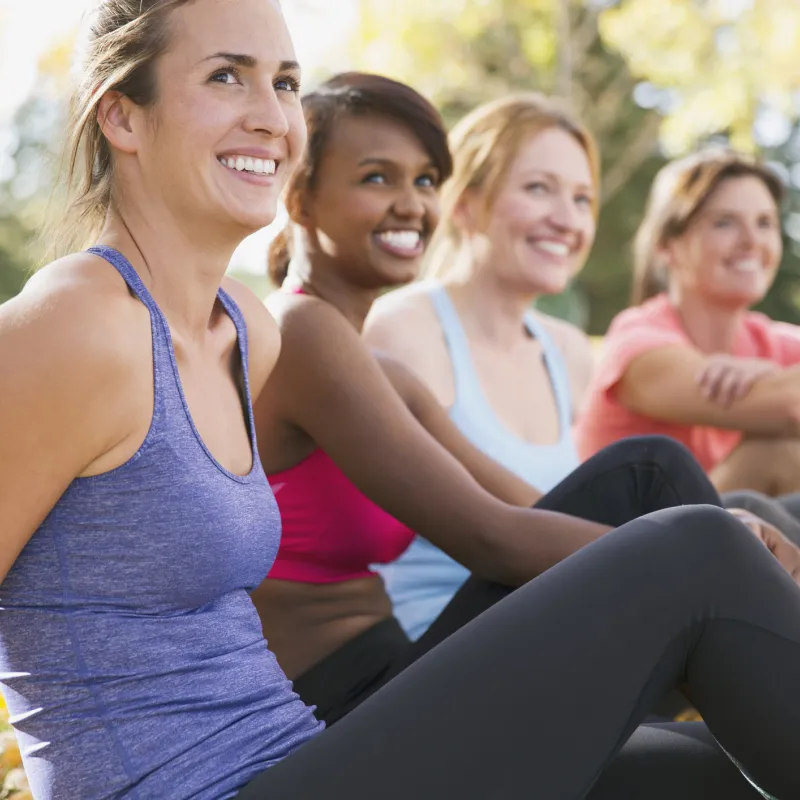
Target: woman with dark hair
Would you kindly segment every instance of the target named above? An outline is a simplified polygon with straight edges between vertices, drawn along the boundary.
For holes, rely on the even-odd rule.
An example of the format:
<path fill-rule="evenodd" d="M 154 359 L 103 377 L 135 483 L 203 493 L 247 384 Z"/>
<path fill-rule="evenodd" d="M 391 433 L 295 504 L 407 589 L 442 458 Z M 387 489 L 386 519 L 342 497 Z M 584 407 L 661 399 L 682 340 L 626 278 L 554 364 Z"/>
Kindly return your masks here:
<path fill-rule="evenodd" d="M 794 797 L 800 788 L 794 762 L 800 727 L 791 698 L 800 668 L 800 589 L 747 529 L 718 509 L 671 510 L 621 529 L 554 568 L 408 670 L 331 730 L 323 732 L 268 650 L 248 592 L 265 578 L 278 547 L 281 520 L 259 460 L 251 407 L 278 356 L 280 336 L 261 303 L 223 273 L 242 238 L 274 220 L 280 189 L 303 152 L 304 132 L 293 47 L 276 0 L 102 0 L 97 7 L 68 141 L 75 193 L 65 222 L 95 245 L 45 266 L 0 313 L 0 596 L 0 680 L 35 798 L 214 800 L 284 798 L 508 797 L 534 791 L 543 797 L 583 798 L 656 696 L 673 682 L 686 679 L 720 741 L 771 791 Z M 567 553 L 551 543 L 551 517 L 529 514 L 531 534 L 541 535 L 541 567 Z M 607 574 L 610 560 L 630 578 L 623 592 Z M 679 572 L 675 559 L 689 548 L 699 567 Z M 732 769 L 724 775 L 736 792 L 740 779 Z M 648 620 L 628 610 L 647 603 Z M 581 620 L 565 633 L 561 619 Z M 407 236 L 387 242 L 407 249 Z"/>
<path fill-rule="evenodd" d="M 640 439 L 609 449 L 573 473 L 529 510 L 535 492 L 468 443 L 425 387 L 395 361 L 369 353 L 359 334 L 372 302 L 382 289 L 413 279 L 438 218 L 437 187 L 451 170 L 445 149 L 428 144 L 435 111 L 418 95 L 413 112 L 405 102 L 410 90 L 384 77 L 349 73 L 333 79 L 303 100 L 311 144 L 285 195 L 292 223 L 271 254 L 271 276 L 282 285 L 266 302 L 282 329 L 282 354 L 255 407 L 261 457 L 282 514 L 282 544 L 268 579 L 252 595 L 272 649 L 302 698 L 338 730 L 367 718 L 366 711 L 376 700 L 393 696 L 415 673 L 463 643 L 463 659 L 443 667 L 438 680 L 452 681 L 479 652 L 509 650 L 494 637 L 511 621 L 501 609 L 517 607 L 517 598 L 556 577 L 560 561 L 618 525 L 651 541 L 650 518 L 629 522 L 644 513 L 686 503 L 719 504 L 716 493 L 686 450 L 665 439 Z M 641 730 L 593 791 L 592 797 L 699 795 L 749 798 L 753 793 L 712 745 L 693 740 L 699 761 L 687 758 L 685 728 Z M 394 617 L 382 583 L 369 566 L 395 558 L 411 542 L 412 531 L 419 531 L 474 574 L 421 639 L 411 645 Z M 595 564 L 608 586 L 623 590 L 619 598 L 596 598 L 578 615 L 563 608 L 549 622 L 568 641 L 581 629 L 596 637 L 607 621 L 629 617 L 622 607 L 635 608 L 645 634 L 655 612 L 641 610 L 645 590 L 609 552 Z M 631 713 L 612 706 L 629 702 L 597 683 L 575 705 L 574 725 Z M 697 508 L 672 511 L 695 537 L 713 517 L 730 525 L 726 512 Z M 418 689 L 426 696 L 425 726 L 435 723 L 443 709 L 427 692 L 439 693 L 435 683 Z M 539 784 L 543 797 L 572 795 L 566 784 Z M 669 549 L 685 565 L 697 558 L 675 539 Z M 644 699 L 643 716 L 670 686 L 667 680 Z M 708 782 L 694 782 L 687 769 L 701 762 Z M 490 782 L 466 792 L 466 796 L 490 796 Z M 558 678 L 570 695 L 578 673 Z M 564 713 L 537 691 L 550 716 Z M 376 716 L 371 716 L 382 747 L 387 745 Z M 582 552 L 606 548 L 616 533 Z M 654 758 L 638 759 L 643 740 Z M 512 589 L 547 571 L 518 593 Z M 511 782 L 494 792 L 508 797 Z M 551 607 L 542 590 L 543 614 Z M 437 123 L 439 141 L 445 143 L 445 133 Z M 575 588 L 584 581 L 574 572 Z"/>

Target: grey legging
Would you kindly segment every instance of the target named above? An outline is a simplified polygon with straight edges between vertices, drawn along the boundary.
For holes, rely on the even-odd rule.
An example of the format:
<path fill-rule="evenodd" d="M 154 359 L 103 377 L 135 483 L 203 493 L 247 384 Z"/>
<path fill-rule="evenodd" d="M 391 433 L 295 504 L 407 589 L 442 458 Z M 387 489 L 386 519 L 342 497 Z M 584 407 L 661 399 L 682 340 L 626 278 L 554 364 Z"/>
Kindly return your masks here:
<path fill-rule="evenodd" d="M 724 511 L 710 505 L 665 509 L 630 522 L 582 550 L 494 605 L 419 659 L 333 727 L 258 777 L 238 795 L 238 800 L 345 798 L 349 800 L 468 799 L 574 800 L 604 797 L 603 783 L 614 778 L 605 771 L 656 701 L 675 685 L 684 684 L 718 742 L 744 766 L 762 788 L 782 800 L 800 798 L 800 701 L 800 589 L 751 532 Z M 733 792 L 708 797 L 740 798 L 750 790 L 733 788 Z M 639 731 L 636 737 L 660 733 Z"/>

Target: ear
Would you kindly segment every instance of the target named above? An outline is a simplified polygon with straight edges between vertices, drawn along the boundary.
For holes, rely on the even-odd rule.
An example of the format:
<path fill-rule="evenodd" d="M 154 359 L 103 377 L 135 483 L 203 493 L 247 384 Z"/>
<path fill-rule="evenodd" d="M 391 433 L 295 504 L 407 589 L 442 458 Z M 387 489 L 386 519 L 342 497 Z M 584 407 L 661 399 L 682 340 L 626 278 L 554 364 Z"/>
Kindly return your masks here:
<path fill-rule="evenodd" d="M 110 91 L 105 93 L 98 104 L 97 111 L 97 119 L 99 127 L 109 143 L 114 149 L 131 154 L 136 153 L 138 146 L 138 138 L 131 118 L 136 106 L 124 95 L 117 91 Z"/>
<path fill-rule="evenodd" d="M 467 235 L 471 235 L 477 233 L 480 229 L 480 225 L 483 212 L 481 199 L 478 192 L 472 189 L 466 189 L 457 202 L 453 210 L 452 217 L 453 224 L 460 229 Z"/>

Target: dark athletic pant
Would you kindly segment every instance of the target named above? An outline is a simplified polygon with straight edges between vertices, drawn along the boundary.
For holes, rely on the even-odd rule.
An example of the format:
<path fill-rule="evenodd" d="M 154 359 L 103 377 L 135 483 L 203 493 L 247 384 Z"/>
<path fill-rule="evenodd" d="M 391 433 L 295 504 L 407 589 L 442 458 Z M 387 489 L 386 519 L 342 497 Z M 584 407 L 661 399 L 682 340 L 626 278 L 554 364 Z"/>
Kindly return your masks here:
<path fill-rule="evenodd" d="M 533 798 L 540 800 L 697 797 L 730 800 L 759 797 L 717 750 L 702 725 L 637 727 L 657 700 L 677 684 L 685 684 L 712 733 L 765 790 L 783 800 L 800 797 L 800 773 L 795 763 L 800 743 L 800 590 L 775 560 L 745 527 L 721 509 L 705 505 L 663 510 L 620 527 L 504 598 L 422 655 L 337 724 L 260 776 L 238 795 L 239 800 L 333 797 L 351 800 L 425 798 Z M 690 470 L 699 469 L 678 447 L 649 439 L 638 442 L 644 451 L 637 467 L 618 477 L 643 498 L 683 501 L 674 495 L 681 481 L 664 466 L 672 460 Z M 571 476 L 581 497 L 601 489 L 580 479 L 581 468 Z M 434 626 L 475 590 L 472 578 Z M 598 520 L 616 524 L 613 496 Z M 563 483 L 541 503 L 543 507 L 561 492 L 568 495 Z"/>

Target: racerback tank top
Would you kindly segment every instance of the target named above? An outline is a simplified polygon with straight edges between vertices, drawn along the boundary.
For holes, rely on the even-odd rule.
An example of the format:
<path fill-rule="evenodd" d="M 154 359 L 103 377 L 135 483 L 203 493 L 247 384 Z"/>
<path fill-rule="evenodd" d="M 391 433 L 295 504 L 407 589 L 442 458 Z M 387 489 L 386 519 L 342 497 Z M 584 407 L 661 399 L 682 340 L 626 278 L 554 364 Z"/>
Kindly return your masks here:
<path fill-rule="evenodd" d="M 250 780 L 318 732 L 320 724 L 294 693 L 262 636 L 260 621 L 247 593 L 263 581 L 278 551 L 280 517 L 257 454 L 247 369 L 247 337 L 244 319 L 232 298 L 220 289 L 218 299 L 236 326 L 253 463 L 248 475 L 234 475 L 214 459 L 195 428 L 182 389 L 167 321 L 132 266 L 118 251 L 103 247 L 89 250 L 112 264 L 150 313 L 153 351 L 154 405 L 151 426 L 141 447 L 126 463 L 104 474 L 73 480 L 29 542 L 0 586 L 0 684 L 17 734 L 34 797 L 50 800 L 97 800 L 124 797 L 133 800 L 220 800 L 233 797 Z"/>
<path fill-rule="evenodd" d="M 528 332 L 540 342 L 558 411 L 560 434 L 557 443 L 545 445 L 532 444 L 519 438 L 500 421 L 485 396 L 472 360 L 468 340 L 456 310 L 443 285 L 433 282 L 428 293 L 442 330 L 449 353 L 455 383 L 455 400 L 449 412 L 451 419 L 471 442 L 492 458 L 545 494 L 580 464 L 571 429 L 571 390 L 564 358 L 547 331 L 531 311 L 524 320 Z M 395 614 L 412 640 L 420 637 L 441 612 L 469 575 L 468 571 L 424 538 L 417 536 L 403 555 L 390 565 L 376 568 L 382 576 L 394 605 Z"/>

